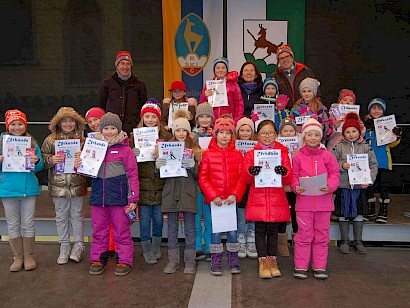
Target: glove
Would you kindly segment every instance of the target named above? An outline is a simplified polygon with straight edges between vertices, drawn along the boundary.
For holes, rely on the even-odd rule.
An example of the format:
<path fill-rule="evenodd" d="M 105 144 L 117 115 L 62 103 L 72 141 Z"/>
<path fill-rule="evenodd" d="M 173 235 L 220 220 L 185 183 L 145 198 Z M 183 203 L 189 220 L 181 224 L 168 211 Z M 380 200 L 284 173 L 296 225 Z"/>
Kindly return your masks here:
<path fill-rule="evenodd" d="M 258 117 L 257 113 L 255 113 L 252 109 L 251 114 L 251 118 L 253 122 L 255 122 L 259 120 L 259 115 Z"/>
<path fill-rule="evenodd" d="M 167 160 L 166 159 L 162 157 L 158 157 L 156 160 L 155 165 L 157 169 L 160 169 L 160 167 L 165 166 L 167 162 Z"/>
<path fill-rule="evenodd" d="M 393 128 L 392 131 L 396 136 L 400 138 L 402 135 L 402 128 L 397 126 Z"/>
<path fill-rule="evenodd" d="M 249 170 L 248 168 L 250 174 L 254 176 L 256 176 L 261 172 L 259 171 L 263 168 L 260 166 L 251 166 L 250 168 L 249 166 Z"/>
<path fill-rule="evenodd" d="M 276 100 L 276 108 L 280 110 L 281 110 L 285 109 L 288 102 L 289 102 L 289 98 L 284 94 L 280 94 L 278 98 Z"/>
<path fill-rule="evenodd" d="M 134 154 L 135 158 L 136 157 L 140 155 L 140 149 L 138 148 L 133 148 L 132 150 Z"/>
<path fill-rule="evenodd" d="M 190 169 L 194 167 L 195 165 L 195 160 L 192 158 L 186 158 L 182 159 L 181 163 L 182 167 L 186 169 Z"/>
<path fill-rule="evenodd" d="M 282 166 L 279 166 L 279 165 L 274 168 L 275 173 L 280 175 L 284 176 L 286 175 L 288 171 L 286 167 Z"/>

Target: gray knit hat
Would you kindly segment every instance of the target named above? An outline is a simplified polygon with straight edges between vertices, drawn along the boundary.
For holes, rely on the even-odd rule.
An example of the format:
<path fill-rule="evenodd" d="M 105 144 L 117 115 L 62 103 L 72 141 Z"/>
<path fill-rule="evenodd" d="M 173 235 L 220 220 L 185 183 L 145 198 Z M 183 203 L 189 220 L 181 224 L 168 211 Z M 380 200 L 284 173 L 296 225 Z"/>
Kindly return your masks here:
<path fill-rule="evenodd" d="M 283 127 L 289 125 L 293 127 L 296 132 L 296 124 L 294 120 L 290 118 L 284 118 L 286 119 L 282 119 L 279 126 L 279 134 L 282 131 Z"/>
<path fill-rule="evenodd" d="M 105 114 L 100 118 L 100 132 L 102 132 L 103 128 L 107 126 L 113 126 L 117 128 L 120 133 L 122 130 L 122 123 L 118 115 L 110 112 L 109 112 Z"/>
<path fill-rule="evenodd" d="M 320 82 L 316 79 L 308 77 L 301 81 L 299 88 L 300 93 L 302 94 L 302 90 L 305 88 L 309 88 L 313 93 L 315 97 L 317 95 L 317 91 L 320 84 Z"/>
<path fill-rule="evenodd" d="M 208 102 L 204 102 L 204 103 L 199 104 L 196 109 L 195 121 L 197 122 L 200 115 L 209 115 L 212 119 L 212 121 L 214 121 L 214 117 L 213 108 Z"/>

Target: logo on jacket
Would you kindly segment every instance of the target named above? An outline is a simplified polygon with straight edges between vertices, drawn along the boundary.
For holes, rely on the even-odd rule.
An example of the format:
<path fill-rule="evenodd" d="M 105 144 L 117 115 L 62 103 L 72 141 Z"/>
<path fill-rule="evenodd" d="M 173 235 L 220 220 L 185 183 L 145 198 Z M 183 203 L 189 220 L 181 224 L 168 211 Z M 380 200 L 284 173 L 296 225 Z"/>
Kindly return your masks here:
<path fill-rule="evenodd" d="M 190 13 L 183 18 L 177 30 L 175 37 L 175 49 L 178 62 L 184 72 L 191 76 L 194 76 L 200 73 L 208 61 L 210 52 L 210 38 L 208 29 L 206 25 L 200 17 L 194 13 Z"/>

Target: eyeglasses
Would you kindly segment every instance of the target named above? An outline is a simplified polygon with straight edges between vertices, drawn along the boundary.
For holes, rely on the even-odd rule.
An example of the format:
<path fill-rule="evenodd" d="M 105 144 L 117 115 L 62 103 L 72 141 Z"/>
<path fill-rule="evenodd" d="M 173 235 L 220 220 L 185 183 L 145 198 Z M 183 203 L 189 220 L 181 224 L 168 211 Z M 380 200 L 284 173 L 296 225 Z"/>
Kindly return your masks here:
<path fill-rule="evenodd" d="M 280 57 L 278 59 L 279 61 L 286 60 L 290 59 L 291 58 L 293 57 L 290 55 L 286 55 L 288 56 Z"/>
<path fill-rule="evenodd" d="M 260 136 L 265 137 L 270 137 L 276 134 L 275 133 L 274 131 L 273 131 L 269 131 L 271 132 L 263 132 L 259 133 Z"/>

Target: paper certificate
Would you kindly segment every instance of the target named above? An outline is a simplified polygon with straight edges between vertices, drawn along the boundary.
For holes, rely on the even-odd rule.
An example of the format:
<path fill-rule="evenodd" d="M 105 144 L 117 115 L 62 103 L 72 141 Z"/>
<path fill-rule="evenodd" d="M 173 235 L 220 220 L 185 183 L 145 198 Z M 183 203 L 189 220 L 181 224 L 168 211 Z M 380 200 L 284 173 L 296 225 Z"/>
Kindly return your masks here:
<path fill-rule="evenodd" d="M 205 150 L 208 149 L 209 144 L 212 138 L 213 137 L 198 137 L 198 145 L 199 145 L 201 149 Z"/>
<path fill-rule="evenodd" d="M 99 133 L 100 132 L 88 132 L 87 135 L 87 137 L 91 138 L 95 138 L 95 135 Z"/>
<path fill-rule="evenodd" d="M 184 142 L 158 142 L 159 157 L 163 157 L 167 160 L 167 164 L 160 167 L 160 178 L 176 177 L 187 176 L 186 169 L 182 168 L 181 161 L 183 157 L 184 151 Z"/>
<path fill-rule="evenodd" d="M 171 128 L 173 124 L 173 120 L 174 112 L 181 109 L 187 111 L 188 109 L 188 102 L 182 102 L 180 103 L 170 103 L 169 109 L 168 120 L 168 127 Z"/>
<path fill-rule="evenodd" d="M 322 195 L 326 193 L 321 191 L 320 192 L 320 188 L 327 185 L 327 174 L 325 173 L 317 176 L 307 177 L 300 177 L 299 180 L 299 186 L 306 190 L 300 195 L 306 195 L 313 196 Z"/>
<path fill-rule="evenodd" d="M 294 152 L 299 146 L 299 141 L 297 136 L 293 136 L 295 137 L 278 137 L 278 142 L 279 142 L 288 148 L 290 154 L 293 156 L 295 155 Z"/>
<path fill-rule="evenodd" d="M 3 147 L 2 151 L 4 159 L 2 165 L 2 172 L 30 172 L 31 168 L 29 160 L 30 151 L 26 151 L 31 148 L 31 137 L 23 136 L 3 135 Z M 14 183 L 17 185 L 20 183 Z"/>
<path fill-rule="evenodd" d="M 98 172 L 105 157 L 108 146 L 108 142 L 86 137 L 85 144 L 80 156 L 82 160 L 81 166 L 77 169 L 77 173 L 88 175 L 92 177 L 97 177 Z"/>
<path fill-rule="evenodd" d="M 385 145 L 388 144 L 397 140 L 397 136 L 392 131 L 395 126 L 396 128 L 396 122 L 394 114 L 389 116 L 382 117 L 380 118 L 374 119 L 375 133 L 376 134 L 377 146 Z"/>
<path fill-rule="evenodd" d="M 359 113 L 360 115 L 360 105 L 352 105 L 344 104 L 340 104 L 338 105 L 339 113 L 339 117 L 337 118 L 344 118 L 347 113 L 352 112 L 356 113 L 359 117 L 360 118 Z M 344 121 L 342 121 L 339 126 L 337 130 L 337 132 L 342 132 L 342 127 L 344 123 Z"/>
<path fill-rule="evenodd" d="M 303 125 L 311 116 L 309 115 L 307 116 L 301 116 L 295 117 L 295 121 L 297 125 Z"/>
<path fill-rule="evenodd" d="M 257 141 L 251 140 L 235 140 L 235 148 L 240 151 L 243 155 L 250 150 L 252 150 L 257 143 Z"/>
<path fill-rule="evenodd" d="M 282 179 L 281 175 L 277 174 L 274 170 L 275 167 L 281 165 L 281 150 L 255 150 L 254 155 L 254 166 L 261 166 L 262 168 L 259 174 L 255 178 L 255 188 L 278 187 L 282 187 Z"/>
<path fill-rule="evenodd" d="M 217 107 L 228 106 L 228 101 L 226 84 L 225 80 L 207 80 L 206 82 L 206 86 L 207 90 L 211 89 L 213 90 L 213 94 L 209 96 L 208 97 L 208 101 L 213 107 Z"/>
<path fill-rule="evenodd" d="M 156 142 L 158 139 L 159 134 L 158 133 L 158 127 L 153 127 L 134 128 L 133 131 L 135 147 L 139 149 L 141 153 L 137 157 L 137 162 L 155 161 L 155 159 L 152 154 L 153 154 L 155 150 Z"/>
<path fill-rule="evenodd" d="M 347 162 L 350 166 L 348 170 L 349 182 L 351 185 L 360 184 L 372 184 L 371 179 L 369 164 L 368 158 L 368 154 L 347 154 Z"/>
<path fill-rule="evenodd" d="M 80 139 L 67 139 L 63 140 L 55 140 L 55 155 L 63 155 L 65 158 L 63 162 L 55 165 L 55 173 L 75 173 L 74 168 L 74 162 L 75 156 L 74 158 L 75 153 L 81 151 L 80 146 Z"/>
<path fill-rule="evenodd" d="M 255 121 L 255 129 L 257 130 L 259 123 L 263 121 L 264 120 L 270 120 L 275 121 L 275 105 L 273 104 L 254 104 L 254 110 L 253 108 L 254 113 L 256 113 L 259 119 Z"/>
<path fill-rule="evenodd" d="M 226 199 L 222 201 L 222 206 L 216 206 L 214 202 L 211 202 L 211 206 L 212 228 L 212 233 L 216 233 L 232 231 L 238 230 L 237 229 L 236 203 L 230 204 L 231 205 L 225 204 Z"/>

